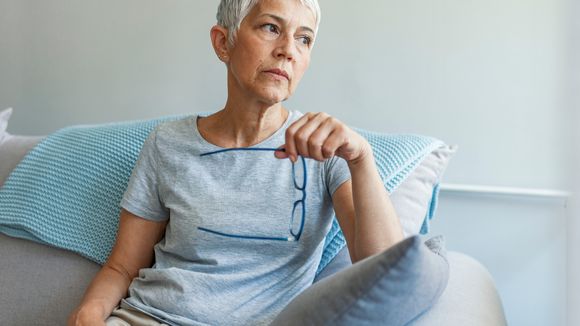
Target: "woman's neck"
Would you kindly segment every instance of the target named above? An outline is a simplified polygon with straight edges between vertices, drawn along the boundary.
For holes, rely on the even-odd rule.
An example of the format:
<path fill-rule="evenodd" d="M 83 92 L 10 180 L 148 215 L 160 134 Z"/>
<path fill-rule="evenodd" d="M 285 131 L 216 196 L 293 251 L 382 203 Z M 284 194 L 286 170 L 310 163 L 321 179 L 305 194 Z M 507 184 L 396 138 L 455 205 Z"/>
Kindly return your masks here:
<path fill-rule="evenodd" d="M 251 146 L 261 142 L 273 134 L 282 127 L 288 117 L 289 113 L 280 103 L 271 106 L 261 105 L 257 105 L 250 107 L 244 107 L 238 106 L 228 101 L 224 109 L 206 118 L 198 120 L 198 129 L 204 138 L 215 145 L 226 148 L 243 147 Z"/>

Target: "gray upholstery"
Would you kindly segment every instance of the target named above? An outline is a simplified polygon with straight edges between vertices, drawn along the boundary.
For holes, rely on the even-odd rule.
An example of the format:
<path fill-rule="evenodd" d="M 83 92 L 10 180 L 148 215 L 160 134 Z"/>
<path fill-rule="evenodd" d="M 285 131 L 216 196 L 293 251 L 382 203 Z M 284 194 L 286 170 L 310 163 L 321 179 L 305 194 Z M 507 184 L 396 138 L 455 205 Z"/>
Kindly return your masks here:
<path fill-rule="evenodd" d="M 86 287 L 99 269 L 98 265 L 73 253 L 24 240 L 13 238 L 0 234 L 0 276 L 0 313 L 3 325 L 15 326 L 26 325 L 64 325 L 68 315 L 78 304 Z M 454 252 L 448 252 L 450 267 L 450 277 L 448 286 L 435 306 L 409 325 L 416 326 L 439 325 L 454 326 L 477 326 L 502 325 L 506 324 L 502 306 L 490 274 L 481 264 L 466 255 Z"/>
<path fill-rule="evenodd" d="M 483 326 L 507 326 L 502 304 L 491 275 L 483 265 L 471 257 L 458 252 L 448 252 L 447 257 L 450 264 L 450 272 L 448 284 L 438 302 L 427 312 L 408 325 L 413 326 L 456 325 Z"/>
<path fill-rule="evenodd" d="M 483 265 L 471 257 L 458 252 L 448 252 L 447 256 L 450 266 L 449 280 L 446 288 L 440 298 L 431 309 L 411 322 L 408 326 L 457 325 L 482 326 L 502 326 L 507 325 L 502 304 L 491 275 Z M 317 277 L 315 283 L 351 264 L 350 256 L 345 246 Z"/>
<path fill-rule="evenodd" d="M 74 253 L 25 240 L 13 238 L 0 234 L 0 258 L 2 262 L 0 266 L 0 324 L 13 326 L 36 325 L 65 325 L 67 316 L 76 306 L 80 301 L 87 285 L 98 271 L 100 266 Z"/>
<path fill-rule="evenodd" d="M 351 266 L 311 286 L 291 301 L 271 324 L 276 326 L 311 325 L 331 325 L 335 326 L 366 325 L 406 325 L 418 315 L 426 311 L 436 303 L 446 287 L 449 273 L 449 266 L 445 253 L 443 237 L 437 236 L 425 242 L 420 236 L 416 235 L 407 238 L 382 252 L 362 260 Z"/>

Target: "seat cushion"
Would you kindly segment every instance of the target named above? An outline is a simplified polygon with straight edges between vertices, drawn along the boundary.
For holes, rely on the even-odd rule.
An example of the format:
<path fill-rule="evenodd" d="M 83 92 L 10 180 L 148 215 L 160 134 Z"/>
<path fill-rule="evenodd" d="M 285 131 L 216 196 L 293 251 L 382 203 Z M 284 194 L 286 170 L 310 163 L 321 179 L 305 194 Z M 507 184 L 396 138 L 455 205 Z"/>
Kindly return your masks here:
<path fill-rule="evenodd" d="M 11 237 L 0 234 L 0 256 L 2 260 L 0 267 L 0 314 L 3 325 L 65 325 L 67 317 L 79 303 L 87 286 L 100 268 L 99 265 L 69 251 L 47 246 L 30 241 Z"/>

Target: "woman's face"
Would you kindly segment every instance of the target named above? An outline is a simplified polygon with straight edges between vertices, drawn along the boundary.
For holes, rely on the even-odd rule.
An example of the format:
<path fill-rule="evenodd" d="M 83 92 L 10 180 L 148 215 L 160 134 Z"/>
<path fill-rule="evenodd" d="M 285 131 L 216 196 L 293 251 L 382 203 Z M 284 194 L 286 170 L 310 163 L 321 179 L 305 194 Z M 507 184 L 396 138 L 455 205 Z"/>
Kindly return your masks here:
<path fill-rule="evenodd" d="M 271 105 L 285 100 L 293 93 L 306 70 L 309 65 L 311 51 L 314 39 L 315 21 L 315 14 L 308 8 L 297 1 L 262 0 L 254 7 L 242 22 L 237 35 L 234 46 L 229 49 L 228 73 L 229 81 L 229 87 L 234 87 L 245 96 L 254 97 L 260 101 Z"/>

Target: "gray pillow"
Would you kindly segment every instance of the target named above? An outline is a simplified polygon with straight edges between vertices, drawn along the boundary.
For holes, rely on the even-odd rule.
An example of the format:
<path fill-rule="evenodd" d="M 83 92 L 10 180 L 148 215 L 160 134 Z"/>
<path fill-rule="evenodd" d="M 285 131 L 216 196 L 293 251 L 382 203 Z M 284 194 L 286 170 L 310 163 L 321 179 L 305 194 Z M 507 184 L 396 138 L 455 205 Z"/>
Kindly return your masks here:
<path fill-rule="evenodd" d="M 388 325 L 392 326 L 405 325 L 429 309 L 443 293 L 449 277 L 449 267 L 445 254 L 442 236 L 435 237 L 424 243 L 420 236 L 415 235 L 400 242 L 382 253 L 372 256 L 314 284 L 294 299 L 277 317 L 271 325 Z"/>

